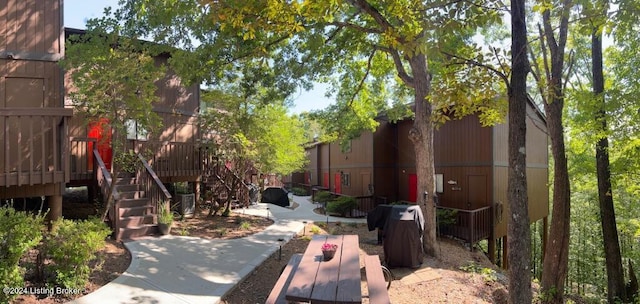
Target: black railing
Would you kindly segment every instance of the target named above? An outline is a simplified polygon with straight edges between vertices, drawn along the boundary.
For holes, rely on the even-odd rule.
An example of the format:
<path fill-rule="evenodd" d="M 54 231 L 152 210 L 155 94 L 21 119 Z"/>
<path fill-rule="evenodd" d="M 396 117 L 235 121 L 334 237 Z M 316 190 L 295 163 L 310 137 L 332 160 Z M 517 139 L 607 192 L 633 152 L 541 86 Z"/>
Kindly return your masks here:
<path fill-rule="evenodd" d="M 439 234 L 446 235 L 464 240 L 472 248 L 474 244 L 484 239 L 489 239 L 492 227 L 492 218 L 491 207 L 489 206 L 473 210 L 468 210 L 438 206 L 439 214 L 438 221 Z"/>

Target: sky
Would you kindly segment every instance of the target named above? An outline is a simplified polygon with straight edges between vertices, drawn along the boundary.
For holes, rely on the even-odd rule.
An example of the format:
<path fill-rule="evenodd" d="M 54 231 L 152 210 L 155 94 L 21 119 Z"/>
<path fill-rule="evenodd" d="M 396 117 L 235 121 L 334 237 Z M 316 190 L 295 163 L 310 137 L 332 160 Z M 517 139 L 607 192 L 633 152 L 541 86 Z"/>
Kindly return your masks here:
<path fill-rule="evenodd" d="M 108 6 L 117 7 L 118 0 L 64 0 L 64 23 L 65 27 L 82 29 L 86 28 L 85 24 L 87 19 L 100 17 L 103 13 L 104 8 Z M 295 104 L 291 110 L 291 113 L 298 114 L 305 111 L 317 110 L 322 109 L 329 105 L 332 101 L 324 96 L 329 87 L 325 84 L 317 83 L 311 91 L 303 91 L 295 93 L 292 98 Z"/>

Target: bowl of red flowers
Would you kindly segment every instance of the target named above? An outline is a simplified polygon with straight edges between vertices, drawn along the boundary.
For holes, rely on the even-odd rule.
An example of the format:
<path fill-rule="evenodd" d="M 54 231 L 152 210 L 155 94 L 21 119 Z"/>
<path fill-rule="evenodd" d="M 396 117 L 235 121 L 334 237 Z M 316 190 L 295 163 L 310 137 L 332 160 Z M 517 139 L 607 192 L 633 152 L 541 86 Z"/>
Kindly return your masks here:
<path fill-rule="evenodd" d="M 331 260 L 334 256 L 337 250 L 338 246 L 337 244 L 328 243 L 324 243 L 321 248 L 323 255 L 324 260 L 326 261 Z"/>

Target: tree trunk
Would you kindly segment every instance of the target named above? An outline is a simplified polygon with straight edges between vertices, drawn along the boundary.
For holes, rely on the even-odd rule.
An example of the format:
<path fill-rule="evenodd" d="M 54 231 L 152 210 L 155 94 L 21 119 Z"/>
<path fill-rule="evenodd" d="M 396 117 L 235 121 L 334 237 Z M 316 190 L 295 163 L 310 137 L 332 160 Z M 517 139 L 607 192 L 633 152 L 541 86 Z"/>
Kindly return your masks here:
<path fill-rule="evenodd" d="M 414 81 L 415 101 L 415 115 L 414 124 L 409 133 L 409 137 L 414 144 L 417 180 L 417 203 L 422 210 L 425 220 L 425 229 L 423 239 L 423 249 L 426 254 L 434 257 L 438 257 L 440 253 L 436 232 L 436 208 L 434 199 L 435 189 L 435 183 L 434 179 L 435 173 L 433 150 L 433 139 L 434 131 L 431 117 L 432 113 L 432 109 L 431 105 L 427 99 L 430 89 L 430 77 L 427 66 L 426 56 L 422 54 L 417 54 L 409 59 Z"/>
<path fill-rule="evenodd" d="M 527 100 L 526 79 L 529 69 L 527 58 L 527 39 L 525 17 L 525 0 L 512 0 L 511 4 L 512 26 L 512 72 L 509 93 L 509 119 L 508 156 L 509 160 L 508 179 L 508 198 L 510 214 L 508 224 L 508 258 L 510 262 L 509 271 L 509 289 L 510 303 L 518 304 L 523 303 L 531 303 L 532 299 L 531 288 L 531 273 L 529 268 L 530 264 L 531 240 L 528 210 L 528 203 L 526 169 L 526 114 Z"/>
<path fill-rule="evenodd" d="M 552 219 L 547 248 L 543 265 L 542 286 L 544 297 L 546 303 L 563 303 L 563 291 L 568 269 L 568 255 L 570 228 L 570 188 L 568 175 L 567 160 L 565 153 L 564 139 L 563 135 L 562 116 L 563 98 L 559 98 L 548 104 L 545 105 L 545 109 L 552 149 L 552 155 L 554 159 L 554 179 Z"/>
<path fill-rule="evenodd" d="M 605 135 L 596 142 L 596 162 L 598 193 L 605 254 L 608 288 L 608 300 L 610 304 L 616 301 L 626 300 L 624 276 L 616 223 L 615 211 L 612 194 L 610 170 L 610 163 L 608 151 L 609 148 L 608 137 Z M 598 28 L 594 28 L 592 35 L 592 57 L 593 89 L 596 100 L 596 109 L 595 118 L 600 128 L 599 132 L 606 135 L 608 131 L 606 115 L 604 92 L 604 82 L 602 58 L 602 47 L 601 32 Z"/>
<path fill-rule="evenodd" d="M 562 79 L 564 70 L 564 51 L 567 39 L 568 23 L 568 10 L 572 5 L 571 0 L 564 0 L 560 25 L 558 29 L 559 35 L 558 40 L 554 36 L 554 29 L 551 24 L 550 12 L 546 11 L 543 16 L 546 40 L 550 54 L 551 70 L 548 76 L 548 93 L 544 106 L 554 162 L 554 177 L 552 218 L 547 248 L 543 264 L 542 287 L 543 303 L 563 303 L 564 293 L 564 286 L 568 270 L 568 261 L 570 226 L 570 187 L 562 121 L 564 101 L 564 95 Z"/>

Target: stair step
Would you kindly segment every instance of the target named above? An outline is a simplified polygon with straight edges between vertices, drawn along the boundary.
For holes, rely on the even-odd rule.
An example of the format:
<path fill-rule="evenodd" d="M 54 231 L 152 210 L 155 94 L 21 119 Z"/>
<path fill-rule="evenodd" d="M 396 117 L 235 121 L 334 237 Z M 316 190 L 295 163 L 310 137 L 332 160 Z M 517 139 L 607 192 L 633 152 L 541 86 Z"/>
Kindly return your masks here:
<path fill-rule="evenodd" d="M 134 239 L 154 235 L 158 235 L 159 231 L 157 225 L 153 224 L 147 224 L 149 225 L 144 225 L 136 227 L 128 228 L 120 228 L 117 234 L 116 239 L 121 240 Z"/>
<path fill-rule="evenodd" d="M 146 197 L 146 193 L 145 191 L 137 190 L 135 191 L 119 191 L 119 194 L 120 198 L 127 199 L 133 199 L 144 198 Z"/>
<path fill-rule="evenodd" d="M 137 183 L 137 179 L 134 177 L 119 177 L 115 178 L 115 184 L 118 185 L 136 184 Z"/>
<path fill-rule="evenodd" d="M 142 207 L 149 205 L 149 199 L 147 198 L 121 198 L 118 202 L 118 206 L 121 208 Z"/>
<path fill-rule="evenodd" d="M 119 184 L 121 185 L 116 185 L 115 189 L 120 193 L 121 192 L 140 191 L 144 190 L 141 185 L 137 184 Z"/>
<path fill-rule="evenodd" d="M 142 216 L 152 214 L 153 207 L 149 206 L 142 206 L 138 207 L 118 208 L 118 216 L 121 218 L 129 217 L 134 216 Z"/>
<path fill-rule="evenodd" d="M 123 217 L 119 219 L 119 223 L 121 228 L 136 228 L 145 225 L 151 225 L 156 223 L 156 220 L 157 216 L 153 214 L 146 214 L 148 215 L 138 216 L 133 216 Z"/>

